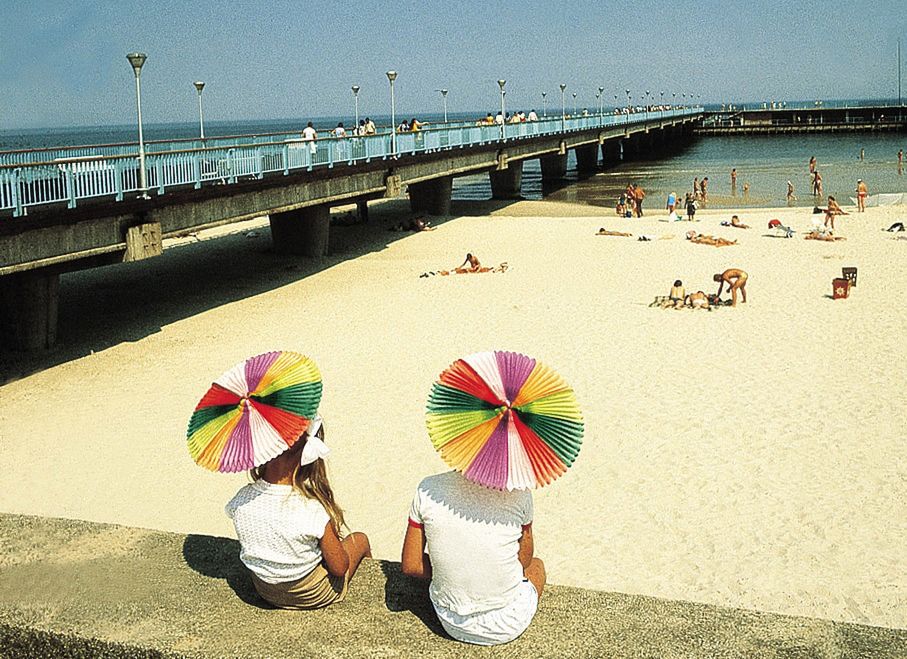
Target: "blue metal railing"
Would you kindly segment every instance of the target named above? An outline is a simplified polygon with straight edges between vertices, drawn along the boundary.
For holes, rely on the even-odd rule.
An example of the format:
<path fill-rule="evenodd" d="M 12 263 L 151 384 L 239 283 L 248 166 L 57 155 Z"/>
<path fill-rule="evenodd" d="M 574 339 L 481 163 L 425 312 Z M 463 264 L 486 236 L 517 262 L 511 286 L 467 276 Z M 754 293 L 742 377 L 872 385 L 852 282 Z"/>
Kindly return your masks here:
<path fill-rule="evenodd" d="M 416 132 L 335 138 L 302 141 L 296 133 L 265 136 L 243 136 L 205 140 L 205 147 L 185 148 L 187 140 L 156 144 L 180 145 L 184 148 L 169 150 L 153 150 L 146 154 L 146 175 L 148 188 L 162 195 L 169 188 L 193 186 L 197 188 L 211 182 L 232 183 L 241 178 L 262 178 L 267 174 L 351 165 L 376 159 L 522 139 L 543 135 L 562 134 L 598 128 L 633 127 L 702 113 L 701 108 L 584 116 L 573 118 L 549 117 L 538 121 L 499 125 L 449 124 Z M 0 210 L 12 210 L 14 216 L 21 216 L 29 207 L 62 202 L 72 209 L 83 199 L 111 197 L 119 201 L 127 194 L 139 192 L 139 160 L 134 145 L 104 145 L 99 147 L 83 147 L 41 151 L 48 159 L 42 162 L 0 164 Z M 127 153 L 116 152 L 127 147 L 134 149 Z"/>

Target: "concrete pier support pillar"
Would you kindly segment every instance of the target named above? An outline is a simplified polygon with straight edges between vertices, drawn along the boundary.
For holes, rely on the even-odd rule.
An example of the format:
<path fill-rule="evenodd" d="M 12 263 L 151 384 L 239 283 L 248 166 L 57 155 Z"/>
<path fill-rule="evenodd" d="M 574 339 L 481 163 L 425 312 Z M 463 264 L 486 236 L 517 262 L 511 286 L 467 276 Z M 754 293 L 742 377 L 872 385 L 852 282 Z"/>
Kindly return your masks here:
<path fill-rule="evenodd" d="M 293 254 L 314 257 L 323 256 L 328 253 L 328 247 L 330 220 L 330 207 L 326 205 L 317 205 L 277 214 L 272 214 L 269 218 L 274 250 L 278 253 L 285 254 Z"/>
<path fill-rule="evenodd" d="M 621 140 L 612 139 L 606 141 L 601 145 L 602 161 L 605 166 L 612 166 L 620 162 L 622 158 L 621 147 Z"/>
<path fill-rule="evenodd" d="M 493 170 L 489 172 L 492 194 L 492 199 L 517 199 L 521 198 L 520 193 L 521 189 L 523 165 L 522 161 L 513 161 L 508 163 L 507 168 L 500 170 Z"/>
<path fill-rule="evenodd" d="M 59 291 L 59 275 L 36 272 L 24 273 L 0 277 L 0 341 L 4 347 L 20 350 L 40 350 L 53 347 L 56 341 Z"/>
<path fill-rule="evenodd" d="M 447 176 L 416 183 L 409 184 L 408 189 L 411 209 L 415 212 L 422 212 L 432 215 L 449 215 L 450 213 L 453 176 Z"/>
<path fill-rule="evenodd" d="M 567 168 L 567 155 L 553 154 L 551 155 L 541 156 L 539 159 L 543 181 L 557 180 L 562 179 L 566 176 Z"/>
<path fill-rule="evenodd" d="M 598 144 L 590 144 L 576 147 L 575 151 L 578 171 L 583 172 L 590 172 L 596 170 L 598 163 Z"/>

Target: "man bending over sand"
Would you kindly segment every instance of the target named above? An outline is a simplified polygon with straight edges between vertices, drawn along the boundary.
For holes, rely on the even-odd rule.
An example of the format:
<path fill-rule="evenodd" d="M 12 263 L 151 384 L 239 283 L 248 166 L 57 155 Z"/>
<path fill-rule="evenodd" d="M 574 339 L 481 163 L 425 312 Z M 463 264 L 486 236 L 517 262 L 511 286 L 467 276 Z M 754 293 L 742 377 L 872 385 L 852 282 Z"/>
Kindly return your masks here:
<path fill-rule="evenodd" d="M 737 291 L 739 290 L 742 295 L 742 302 L 746 304 L 746 296 L 745 287 L 748 277 L 747 273 L 739 269 L 732 268 L 726 270 L 722 273 L 713 275 L 713 280 L 720 283 L 716 298 L 720 299 L 724 284 L 727 283 L 732 296 L 732 306 L 736 307 L 737 301 Z"/>

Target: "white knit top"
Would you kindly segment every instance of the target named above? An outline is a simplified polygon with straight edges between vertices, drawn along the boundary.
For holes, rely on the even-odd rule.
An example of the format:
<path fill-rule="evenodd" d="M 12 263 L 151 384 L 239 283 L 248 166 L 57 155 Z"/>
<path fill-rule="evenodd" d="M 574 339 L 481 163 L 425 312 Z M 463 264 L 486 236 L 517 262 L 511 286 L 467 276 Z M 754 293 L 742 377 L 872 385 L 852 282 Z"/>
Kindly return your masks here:
<path fill-rule="evenodd" d="M 225 507 L 226 514 L 232 519 L 241 546 L 240 559 L 256 576 L 266 583 L 280 583 L 297 580 L 309 574 L 322 560 L 320 541 L 330 517 L 319 501 L 304 497 L 289 485 L 278 485 L 259 480 L 242 488 Z"/>

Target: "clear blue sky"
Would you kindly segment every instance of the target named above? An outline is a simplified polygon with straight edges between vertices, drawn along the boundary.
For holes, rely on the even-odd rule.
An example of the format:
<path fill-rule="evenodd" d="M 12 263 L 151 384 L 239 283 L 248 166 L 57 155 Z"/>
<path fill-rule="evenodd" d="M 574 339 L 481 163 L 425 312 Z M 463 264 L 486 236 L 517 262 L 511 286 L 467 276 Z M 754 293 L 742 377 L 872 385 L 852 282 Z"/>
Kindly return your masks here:
<path fill-rule="evenodd" d="M 716 0 L 478 1 L 474 0 L 371 2 L 184 0 L 100 1 L 0 0 L 0 129 L 53 126 L 127 124 L 134 121 L 134 82 L 125 54 L 136 49 L 149 55 L 142 77 L 143 114 L 147 122 L 194 121 L 198 115 L 193 80 L 203 79 L 206 120 L 297 118 L 352 113 L 351 84 L 359 84 L 362 114 L 389 113 L 387 70 L 396 68 L 399 115 L 441 111 L 439 87 L 448 87 L 450 111 L 488 111 L 499 105 L 497 78 L 508 79 L 508 107 L 527 109 L 541 106 L 540 92 L 548 90 L 550 107 L 559 104 L 558 82 L 577 92 L 579 106 L 594 107 L 596 87 L 605 86 L 608 100 L 629 86 L 635 96 L 645 90 L 702 94 L 703 102 L 774 100 L 896 97 L 896 40 L 902 38 L 902 55 L 907 58 L 907 1 Z"/>

